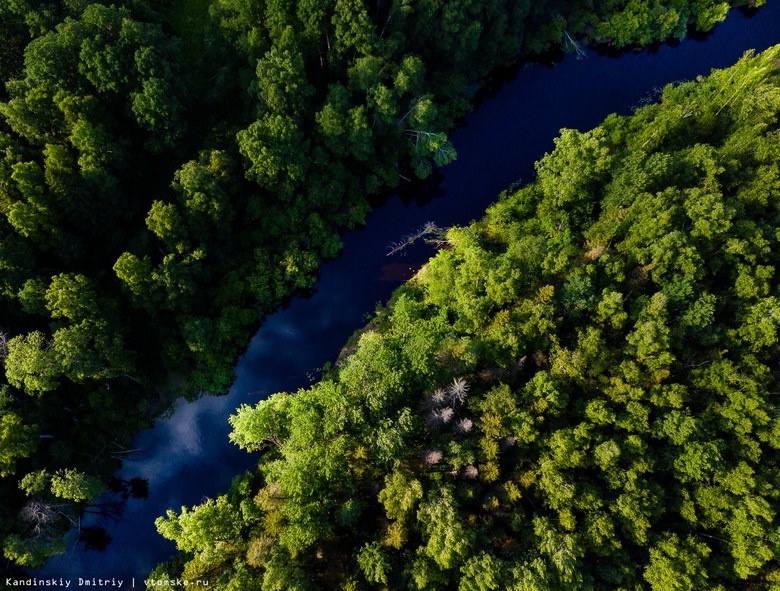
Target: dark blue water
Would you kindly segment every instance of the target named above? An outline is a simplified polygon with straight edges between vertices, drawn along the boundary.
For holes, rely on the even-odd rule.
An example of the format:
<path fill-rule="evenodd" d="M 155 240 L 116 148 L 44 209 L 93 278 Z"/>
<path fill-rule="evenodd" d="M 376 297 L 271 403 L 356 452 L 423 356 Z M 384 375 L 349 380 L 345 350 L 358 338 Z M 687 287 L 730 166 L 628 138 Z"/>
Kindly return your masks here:
<path fill-rule="evenodd" d="M 72 545 L 66 555 L 53 559 L 37 576 L 69 578 L 75 590 L 81 579 L 124 579 L 123 589 L 130 587 L 134 576 L 137 589 L 154 566 L 174 553 L 175 547 L 156 533 L 153 520 L 171 508 L 179 511 L 182 505 L 191 506 L 226 491 L 233 477 L 253 467 L 253 458 L 229 443 L 227 418 L 240 404 L 253 404 L 276 391 L 294 391 L 310 384 L 310 376 L 326 362 L 335 360 L 343 343 L 374 309 L 377 302 L 387 301 L 393 289 L 431 254 L 423 248 L 414 249 L 404 257 L 387 258 L 387 245 L 431 219 L 441 226 L 462 225 L 478 217 L 503 189 L 517 180 L 533 181 L 533 163 L 553 148 L 553 139 L 562 127 L 590 130 L 612 112 L 627 114 L 641 101 L 655 97 L 664 84 L 708 74 L 711 69 L 732 65 L 747 49 L 761 50 L 780 42 L 780 1 L 771 1 L 751 19 L 734 10 L 706 41 L 685 40 L 677 47 L 664 46 L 653 53 L 644 52 L 615 58 L 588 53 L 588 59 L 577 60 L 570 56 L 553 68 L 540 65 L 524 66 L 494 99 L 488 99 L 451 138 L 459 154 L 458 161 L 442 170 L 438 196 L 419 206 L 418 201 L 405 204 L 397 196 L 372 214 L 364 229 L 345 235 L 343 256 L 325 265 L 312 298 L 295 300 L 289 307 L 268 318 L 237 365 L 237 379 L 228 396 L 178 404 L 172 416 L 158 421 L 154 429 L 138 433 L 133 446 L 139 449 L 118 474 L 125 479 L 137 477 L 149 480 L 149 498 L 129 500 L 118 521 L 89 515 L 81 524 L 103 527 L 113 540 L 104 551 L 84 550 L 82 543 Z"/>

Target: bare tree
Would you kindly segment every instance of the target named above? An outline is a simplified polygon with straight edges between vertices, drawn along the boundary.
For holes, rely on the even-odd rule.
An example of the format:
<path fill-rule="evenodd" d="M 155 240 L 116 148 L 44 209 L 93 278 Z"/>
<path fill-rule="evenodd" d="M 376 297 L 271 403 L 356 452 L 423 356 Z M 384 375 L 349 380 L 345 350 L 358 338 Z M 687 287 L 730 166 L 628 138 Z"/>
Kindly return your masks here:
<path fill-rule="evenodd" d="M 473 427 L 473 421 L 468 418 L 462 418 L 455 423 L 454 427 L 454 431 L 459 434 L 465 435 L 472 431 Z"/>
<path fill-rule="evenodd" d="M 425 465 L 429 467 L 438 464 L 443 458 L 443 452 L 437 449 L 426 449 L 423 455 L 423 461 Z"/>
<path fill-rule="evenodd" d="M 412 233 L 404 235 L 397 241 L 390 244 L 388 248 L 389 250 L 387 257 L 404 251 L 409 246 L 419 239 L 426 236 L 434 236 L 433 243 L 437 243 L 442 240 L 446 232 L 446 228 L 439 228 L 434 222 L 429 221 Z"/>
<path fill-rule="evenodd" d="M 440 409 L 435 409 L 426 415 L 426 421 L 431 427 L 438 430 L 450 423 L 454 417 L 455 412 L 451 407 L 447 407 Z"/>
<path fill-rule="evenodd" d="M 33 535 L 31 540 L 62 538 L 62 530 L 56 525 L 63 517 L 75 526 L 77 522 L 62 509 L 73 505 L 71 504 L 53 504 L 38 498 L 31 498 L 23 507 L 20 512 L 20 515 L 23 520 L 31 524 Z"/>
<path fill-rule="evenodd" d="M 457 378 L 452 380 L 454 381 L 447 389 L 448 398 L 451 404 L 456 407 L 462 405 L 466 400 L 470 386 L 466 380 L 461 378 Z"/>
<path fill-rule="evenodd" d="M 517 440 L 515 436 L 510 435 L 503 438 L 499 441 L 499 448 L 501 451 L 505 451 L 511 447 L 515 445 Z"/>
<path fill-rule="evenodd" d="M 587 55 L 580 44 L 564 29 L 565 44 L 568 49 L 570 47 L 574 49 L 577 55 L 577 59 L 587 58 Z"/>
<path fill-rule="evenodd" d="M 0 364 L 4 364 L 4 363 L 9 351 L 8 346 L 8 334 L 6 329 L 0 327 Z"/>
<path fill-rule="evenodd" d="M 431 410 L 438 409 L 446 405 L 447 401 L 447 392 L 442 388 L 437 388 L 426 395 L 422 405 L 423 410 Z"/>

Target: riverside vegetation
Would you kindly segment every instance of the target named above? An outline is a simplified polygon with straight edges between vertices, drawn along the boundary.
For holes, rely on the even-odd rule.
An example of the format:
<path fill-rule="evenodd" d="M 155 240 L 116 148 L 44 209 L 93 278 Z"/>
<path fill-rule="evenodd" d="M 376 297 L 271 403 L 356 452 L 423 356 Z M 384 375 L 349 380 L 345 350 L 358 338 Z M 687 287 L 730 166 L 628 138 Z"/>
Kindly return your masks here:
<path fill-rule="evenodd" d="M 231 419 L 233 441 L 247 450 L 262 450 L 257 471 L 236 478 L 228 494 L 157 519 L 158 530 L 182 551 L 153 575 L 162 578 L 211 578 L 215 589 L 271 591 L 403 589 L 477 591 L 696 590 L 777 589 L 780 582 L 779 458 L 780 438 L 780 296 L 776 271 L 780 258 L 780 49 L 779 45 L 757 56 L 747 55 L 734 66 L 664 90 L 658 103 L 638 109 L 632 117 L 611 116 L 590 132 L 563 130 L 553 151 L 537 163 L 537 180 L 520 190 L 504 194 L 480 222 L 447 231 L 445 247 L 377 313 L 348 356 L 310 389 L 274 395 L 253 407 L 243 405 Z"/>
<path fill-rule="evenodd" d="M 65 547 L 62 535 L 106 485 L 133 432 L 150 424 L 177 394 L 224 393 L 233 379 L 232 367 L 260 319 L 296 291 L 313 285 L 320 260 L 339 253 L 338 231 L 363 222 L 373 197 L 407 177 L 422 178 L 456 156 L 446 137 L 489 70 L 526 54 L 597 41 L 620 47 L 683 36 L 688 25 L 706 31 L 725 16 L 730 4 L 712 0 L 633 0 L 629 2 L 474 0 L 458 3 L 422 0 L 118 0 L 110 4 L 87 0 L 39 1 L 9 0 L 0 5 L 0 355 L 5 372 L 0 397 L 0 536 L 6 560 L 34 567 Z"/>

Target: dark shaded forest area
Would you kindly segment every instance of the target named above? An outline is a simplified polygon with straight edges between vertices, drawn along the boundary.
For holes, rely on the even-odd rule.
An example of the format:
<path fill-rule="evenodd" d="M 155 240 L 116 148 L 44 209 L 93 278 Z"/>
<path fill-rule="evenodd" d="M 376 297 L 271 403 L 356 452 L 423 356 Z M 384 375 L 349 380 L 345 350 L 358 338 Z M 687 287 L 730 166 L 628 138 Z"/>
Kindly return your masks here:
<path fill-rule="evenodd" d="M 6 376 L 0 394 L 0 530 L 5 558 L 32 567 L 64 547 L 62 536 L 116 468 L 134 431 L 150 425 L 179 395 L 222 394 L 233 380 L 233 365 L 262 317 L 295 293 L 314 284 L 320 260 L 339 254 L 339 232 L 363 222 L 373 202 L 404 179 L 422 179 L 456 156 L 447 136 L 492 68 L 553 49 L 574 51 L 582 43 L 603 43 L 617 48 L 684 36 L 689 27 L 706 31 L 725 16 L 730 4 L 707 0 L 606 2 L 479 0 L 455 3 L 418 0 L 197 0 L 129 0 L 110 4 L 81 0 L 52 3 L 12 0 L 0 6 L 0 352 Z"/>

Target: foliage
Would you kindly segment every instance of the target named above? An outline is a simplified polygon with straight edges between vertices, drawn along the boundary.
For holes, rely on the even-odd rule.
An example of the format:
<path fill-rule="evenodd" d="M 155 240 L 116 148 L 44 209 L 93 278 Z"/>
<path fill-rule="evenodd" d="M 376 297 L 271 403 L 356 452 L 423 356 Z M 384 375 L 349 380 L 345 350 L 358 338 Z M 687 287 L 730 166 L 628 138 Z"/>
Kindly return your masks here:
<path fill-rule="evenodd" d="M 456 156 L 447 134 L 470 107 L 469 100 L 490 70 L 528 54 L 564 44 L 574 35 L 586 41 L 627 45 L 679 35 L 685 22 L 706 30 L 725 15 L 725 4 L 708 0 L 593 4 L 576 1 L 472 0 L 459 4 L 413 0 L 368 3 L 361 0 L 296 1 L 68 0 L 61 2 L 6 0 L 0 4 L 0 296 L 6 388 L 0 403 L 0 489 L 8 500 L 1 522 L 7 557 L 32 565 L 59 548 L 67 519 L 47 521 L 46 535 L 33 537 L 21 511 L 31 499 L 17 487 L 26 474 L 109 473 L 118 465 L 114 454 L 136 429 L 147 426 L 178 394 L 224 393 L 233 381 L 233 365 L 261 318 L 298 290 L 312 286 L 321 260 L 339 253 L 338 231 L 364 221 L 371 197 L 411 176 L 424 177 Z M 422 427 L 411 409 L 394 415 L 377 434 L 376 453 L 390 466 Z M 292 541 L 268 551 L 269 560 L 292 589 L 302 580 L 298 570 L 285 571 L 283 551 L 297 552 L 321 533 L 300 516 L 300 549 Z M 594 297 L 584 282 L 573 282 L 569 291 L 579 311 Z M 703 329 L 714 303 L 704 299 L 689 318 Z M 346 501 L 337 509 L 340 521 L 352 524 L 363 509 Z M 770 339 L 758 307 L 746 332 Z M 370 412 L 390 409 L 395 399 L 377 390 Z M 366 551 L 372 576 L 381 580 L 382 555 Z M 769 280 L 765 270 L 742 278 L 745 290 Z M 700 228 L 723 225 L 726 208 Z M 416 367 L 423 368 L 428 360 L 418 341 Z M 436 420 L 449 425 L 448 413 L 437 408 Z M 72 500 L 83 509 L 88 495 Z"/>
<path fill-rule="evenodd" d="M 773 198 L 778 188 L 780 83 L 777 46 L 758 56 L 747 55 L 732 68 L 664 90 L 661 100 L 626 118 L 612 116 L 590 133 L 563 130 L 554 150 L 537 164 L 537 181 L 500 199 L 480 222 L 448 231 L 448 245 L 402 288 L 359 341 L 356 351 L 310 389 L 275 395 L 253 408 L 244 405 L 232 419 L 234 441 L 246 449 L 263 449 L 254 481 L 215 502 L 239 507 L 224 524 L 235 535 L 214 545 L 202 530 L 181 525 L 193 515 L 212 516 L 213 502 L 158 519 L 158 530 L 193 556 L 182 569 L 186 577 L 195 564 L 219 573 L 217 588 L 226 588 L 235 577 L 246 576 L 259 588 L 432 589 L 771 589 L 776 585 L 780 545 L 778 515 L 778 286 L 780 209 Z M 230 560 L 214 553 L 224 544 L 236 550 Z"/>

